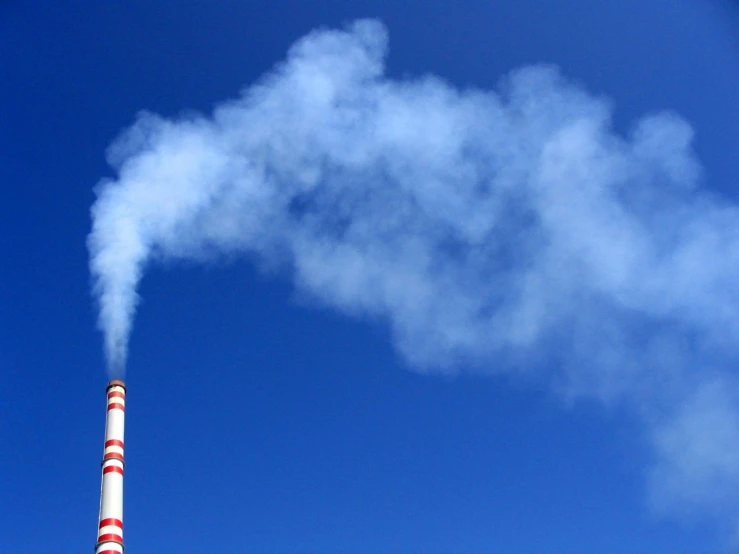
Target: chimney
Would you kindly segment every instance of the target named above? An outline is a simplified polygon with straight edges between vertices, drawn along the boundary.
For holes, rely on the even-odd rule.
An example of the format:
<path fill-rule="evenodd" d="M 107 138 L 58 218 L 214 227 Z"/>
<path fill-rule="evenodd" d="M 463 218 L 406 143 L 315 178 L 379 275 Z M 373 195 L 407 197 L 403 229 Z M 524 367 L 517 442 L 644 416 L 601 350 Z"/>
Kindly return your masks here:
<path fill-rule="evenodd" d="M 101 484 L 101 490 L 98 533 L 95 554 L 120 554 L 124 551 L 123 536 L 123 489 L 125 404 L 126 387 L 122 380 L 111 380 L 107 387 L 107 410 Z"/>

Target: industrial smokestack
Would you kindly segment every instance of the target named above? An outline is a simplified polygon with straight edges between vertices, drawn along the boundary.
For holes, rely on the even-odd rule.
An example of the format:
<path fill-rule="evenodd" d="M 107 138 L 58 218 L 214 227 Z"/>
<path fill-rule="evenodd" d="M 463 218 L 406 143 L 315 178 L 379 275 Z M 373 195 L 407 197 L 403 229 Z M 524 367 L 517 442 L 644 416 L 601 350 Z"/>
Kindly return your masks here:
<path fill-rule="evenodd" d="M 125 400 L 126 390 L 125 384 L 119 380 L 111 380 L 107 387 L 107 410 L 104 449 L 102 464 L 101 492 L 97 541 L 95 548 L 95 554 L 120 554 L 124 551 L 123 536 L 123 490 L 124 448 Z"/>

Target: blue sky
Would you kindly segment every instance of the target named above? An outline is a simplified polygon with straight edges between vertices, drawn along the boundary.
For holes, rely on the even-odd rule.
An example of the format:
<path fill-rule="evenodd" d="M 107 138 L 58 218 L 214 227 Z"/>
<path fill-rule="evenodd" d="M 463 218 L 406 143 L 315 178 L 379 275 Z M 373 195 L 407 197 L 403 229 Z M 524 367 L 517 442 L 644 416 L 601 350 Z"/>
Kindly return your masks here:
<path fill-rule="evenodd" d="M 169 2 L 0 4 L 0 100 L 0 175 L 2 183 L 3 278 L 0 287 L 0 484 L 0 544 L 4 552 L 35 552 L 70 551 L 92 547 L 96 525 L 106 372 L 86 248 L 95 183 L 118 176 L 105 160 L 106 149 L 142 108 L 183 124 L 233 98 L 283 61 L 292 44 L 317 28 L 341 29 L 359 17 L 382 20 L 390 39 L 382 84 L 406 83 L 410 103 L 390 115 L 427 114 L 419 78 L 430 74 L 444 80 L 443 90 L 500 91 L 500 79 L 516 68 L 542 63 L 558 65 L 563 81 L 519 90 L 538 93 L 574 86 L 583 93 L 554 106 L 554 113 L 578 98 L 588 110 L 612 109 L 612 123 L 560 136 L 548 151 L 567 159 L 572 145 L 617 145 L 628 168 L 651 143 L 632 138 L 639 118 L 666 110 L 682 119 L 656 122 L 673 138 L 689 125 L 694 141 L 658 156 L 701 163 L 700 176 L 685 178 L 701 191 L 690 221 L 707 224 L 729 218 L 700 260 L 703 270 L 671 274 L 695 283 L 694 289 L 659 288 L 670 303 L 647 302 L 642 288 L 601 286 L 639 314 L 661 307 L 665 320 L 603 308 L 627 342 L 616 353 L 638 359 L 633 370 L 602 380 L 607 361 L 594 362 L 595 374 L 580 369 L 600 352 L 611 327 L 535 340 L 525 348 L 479 349 L 480 340 L 448 345 L 433 333 L 458 328 L 452 318 L 418 317 L 418 302 L 403 303 L 322 268 L 339 266 L 336 257 L 313 258 L 317 244 L 337 245 L 331 211 L 314 211 L 326 235 L 286 263 L 264 244 L 282 236 L 263 226 L 264 240 L 213 257 L 189 231 L 156 244 L 163 262 L 149 265 L 138 288 L 141 298 L 128 350 L 125 521 L 126 548 L 141 552 L 723 552 L 736 530 L 737 505 L 713 490 L 737 487 L 735 451 L 721 448 L 733 435 L 734 397 L 715 390 L 735 383 L 732 271 L 736 269 L 733 219 L 739 161 L 730 151 L 739 140 L 737 6 L 724 1 L 506 2 L 368 2 Z M 673 179 L 667 170 L 636 182 L 660 202 L 691 203 L 663 192 L 690 172 L 682 168 Z M 658 363 L 642 360 L 641 335 L 676 343 Z M 430 164 L 410 147 L 431 138 L 399 139 L 393 163 Z M 599 267 L 623 267 L 624 259 L 599 239 L 589 260 Z M 694 397 L 664 394 L 643 375 L 698 390 Z M 429 222 L 472 220 L 472 211 L 445 211 L 434 203 Z M 718 473 L 679 473 L 698 464 L 695 456 L 727 461 Z M 543 211 L 568 247 L 569 212 Z M 479 289 L 467 284 L 449 292 L 452 306 L 468 300 Z M 376 281 L 399 282 L 404 266 L 389 262 Z M 269 131 L 257 147 L 291 134 L 264 118 Z M 672 239 L 654 230 L 655 203 L 640 220 L 658 239 Z M 316 236 L 305 224 L 289 236 L 291 246 Z M 479 266 L 442 265 L 469 278 L 481 277 Z M 289 171 L 292 155 L 268 161 L 270 172 Z M 670 382 L 663 368 L 685 366 L 685 376 Z M 544 164 L 544 182 L 570 183 Z M 590 322 L 580 309 L 557 322 Z M 343 191 L 345 181 L 329 173 L 330 190 Z M 452 122 L 465 107 L 441 105 Z M 414 172 L 389 180 L 391 185 L 413 182 Z M 219 137 L 219 147 L 230 153 L 234 143 Z M 473 146 L 487 144 L 476 135 L 465 135 Z M 332 152 L 309 127 L 307 136 Z M 303 60 L 322 59 L 316 46 Z M 702 307 L 719 314 L 704 321 Z M 410 285 L 398 297 L 412 297 Z"/>

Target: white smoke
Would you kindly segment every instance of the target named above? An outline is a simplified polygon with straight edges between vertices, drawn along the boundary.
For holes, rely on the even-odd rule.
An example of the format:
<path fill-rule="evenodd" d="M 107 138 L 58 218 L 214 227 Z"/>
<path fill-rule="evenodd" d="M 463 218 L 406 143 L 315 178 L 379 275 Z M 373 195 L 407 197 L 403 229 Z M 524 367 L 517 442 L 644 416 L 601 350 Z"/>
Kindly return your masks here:
<path fill-rule="evenodd" d="M 386 30 L 376 21 L 359 21 L 344 31 L 317 30 L 293 45 L 285 62 L 234 100 L 219 105 L 211 116 L 188 115 L 168 120 L 146 112 L 110 147 L 109 160 L 119 176 L 98 185 L 89 245 L 94 284 L 111 372 L 122 372 L 137 299 L 136 288 L 146 264 L 161 258 L 207 260 L 240 253 L 292 273 L 298 290 L 352 315 L 372 317 L 388 323 L 400 354 L 417 370 L 528 371 L 568 396 L 584 396 L 627 407 L 643 419 L 654 446 L 655 460 L 650 480 L 654 506 L 739 514 L 739 386 L 731 369 L 739 351 L 739 210 L 700 186 L 701 170 L 690 148 L 692 128 L 676 114 L 660 113 L 641 118 L 627 137 L 612 131 L 608 101 L 563 78 L 554 67 L 536 66 L 519 69 L 503 79 L 497 91 L 460 90 L 433 76 L 398 81 L 383 76 Z"/>

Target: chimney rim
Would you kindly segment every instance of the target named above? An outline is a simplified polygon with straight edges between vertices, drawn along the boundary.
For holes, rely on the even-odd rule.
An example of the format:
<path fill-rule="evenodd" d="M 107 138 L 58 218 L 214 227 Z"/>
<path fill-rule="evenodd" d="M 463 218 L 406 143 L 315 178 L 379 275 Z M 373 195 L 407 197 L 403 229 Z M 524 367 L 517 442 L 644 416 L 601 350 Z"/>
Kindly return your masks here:
<path fill-rule="evenodd" d="M 114 379 L 109 382 L 106 388 L 106 392 L 111 388 L 115 386 L 117 386 L 122 387 L 126 392 L 126 386 L 124 382 L 122 380 Z"/>

